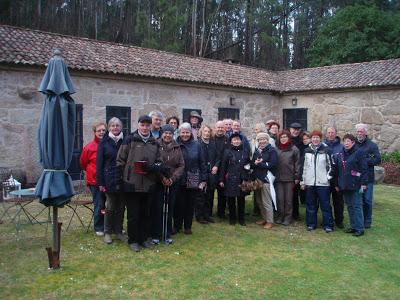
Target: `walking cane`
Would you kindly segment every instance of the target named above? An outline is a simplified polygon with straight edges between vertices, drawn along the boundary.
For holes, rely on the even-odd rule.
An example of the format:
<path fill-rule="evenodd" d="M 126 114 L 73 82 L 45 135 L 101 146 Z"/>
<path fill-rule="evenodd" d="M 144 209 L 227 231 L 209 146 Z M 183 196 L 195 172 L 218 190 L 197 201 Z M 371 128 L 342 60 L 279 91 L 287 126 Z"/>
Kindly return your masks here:
<path fill-rule="evenodd" d="M 169 191 L 169 187 L 167 186 L 164 187 L 163 207 L 163 223 L 162 236 L 162 240 L 165 242 L 167 238 L 167 233 L 168 227 L 167 229 L 168 219 L 168 209 Z"/>

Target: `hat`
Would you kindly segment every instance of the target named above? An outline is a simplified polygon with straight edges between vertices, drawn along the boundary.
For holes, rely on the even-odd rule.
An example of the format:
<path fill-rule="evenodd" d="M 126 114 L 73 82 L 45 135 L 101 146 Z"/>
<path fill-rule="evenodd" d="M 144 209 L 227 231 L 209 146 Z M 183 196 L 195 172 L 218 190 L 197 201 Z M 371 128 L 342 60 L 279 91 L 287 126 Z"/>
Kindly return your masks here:
<path fill-rule="evenodd" d="M 264 138 L 268 140 L 270 139 L 270 138 L 269 134 L 264 132 L 261 132 L 256 135 L 256 139 L 259 140 L 259 139 Z"/>
<path fill-rule="evenodd" d="M 238 133 L 232 133 L 229 138 L 230 142 L 234 137 L 239 137 L 242 141 L 242 139 L 241 135 L 237 132 Z"/>
<path fill-rule="evenodd" d="M 171 125 L 167 124 L 161 127 L 162 132 L 169 132 L 174 133 L 175 130 Z"/>
<path fill-rule="evenodd" d="M 265 124 L 269 125 L 271 123 L 277 122 L 273 119 L 271 119 L 265 122 L 267 123 Z"/>
<path fill-rule="evenodd" d="M 143 115 L 139 117 L 138 122 L 139 123 L 147 123 L 151 124 L 152 122 L 152 118 L 150 116 L 146 115 Z"/>
<path fill-rule="evenodd" d="M 302 125 L 300 123 L 296 122 L 292 123 L 291 123 L 289 127 L 292 128 L 297 129 L 301 129 L 302 127 Z"/>
<path fill-rule="evenodd" d="M 200 120 L 198 121 L 201 122 L 203 121 L 203 119 L 200 114 L 196 111 L 191 111 L 190 113 L 190 117 L 196 117 Z"/>

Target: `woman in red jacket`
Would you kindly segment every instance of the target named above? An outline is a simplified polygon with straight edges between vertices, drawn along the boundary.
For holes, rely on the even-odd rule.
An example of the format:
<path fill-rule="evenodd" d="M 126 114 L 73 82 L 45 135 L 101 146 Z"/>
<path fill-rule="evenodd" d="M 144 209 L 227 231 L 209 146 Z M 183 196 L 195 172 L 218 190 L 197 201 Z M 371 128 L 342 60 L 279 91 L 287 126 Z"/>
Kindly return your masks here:
<path fill-rule="evenodd" d="M 104 193 L 100 192 L 99 188 L 96 184 L 96 161 L 98 146 L 100 141 L 103 137 L 106 131 L 106 124 L 102 122 L 93 125 L 94 139 L 85 146 L 80 157 L 80 163 L 81 169 L 86 172 L 86 182 L 92 194 L 94 209 L 94 228 L 97 236 L 104 236 L 104 217 L 101 211 L 104 207 L 105 199 Z"/>

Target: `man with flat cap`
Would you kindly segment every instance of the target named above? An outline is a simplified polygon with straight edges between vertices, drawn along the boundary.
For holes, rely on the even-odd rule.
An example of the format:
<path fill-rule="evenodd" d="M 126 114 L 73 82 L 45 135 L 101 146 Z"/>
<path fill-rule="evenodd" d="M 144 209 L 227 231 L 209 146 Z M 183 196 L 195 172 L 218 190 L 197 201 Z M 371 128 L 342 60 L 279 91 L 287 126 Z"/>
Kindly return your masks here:
<path fill-rule="evenodd" d="M 196 111 L 191 111 L 190 115 L 189 122 L 192 128 L 192 134 L 194 139 L 197 140 L 198 136 L 198 132 L 201 126 L 203 119 L 200 114 Z"/>
<path fill-rule="evenodd" d="M 141 115 L 138 121 L 138 129 L 129 135 L 124 141 L 119 150 L 117 157 L 117 166 L 122 171 L 123 187 L 126 197 L 128 232 L 128 241 L 130 249 L 136 252 L 140 251 L 140 245 L 144 248 L 151 248 L 154 246 L 150 239 L 151 233 L 151 219 L 150 212 L 153 193 L 156 181 L 156 173 L 161 170 L 159 145 L 151 133 L 152 118 L 147 115 Z"/>

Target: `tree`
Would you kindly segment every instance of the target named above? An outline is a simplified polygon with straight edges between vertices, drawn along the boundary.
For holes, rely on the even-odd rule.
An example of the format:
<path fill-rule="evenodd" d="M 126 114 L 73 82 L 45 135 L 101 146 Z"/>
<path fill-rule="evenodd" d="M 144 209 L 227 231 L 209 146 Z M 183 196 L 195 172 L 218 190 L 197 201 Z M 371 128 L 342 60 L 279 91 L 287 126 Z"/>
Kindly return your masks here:
<path fill-rule="evenodd" d="M 379 10 L 376 6 L 369 7 L 361 5 L 356 5 L 343 8 L 324 25 L 320 29 L 317 37 L 308 53 L 311 66 L 319 66 L 368 61 L 400 57 L 400 14 Z"/>

